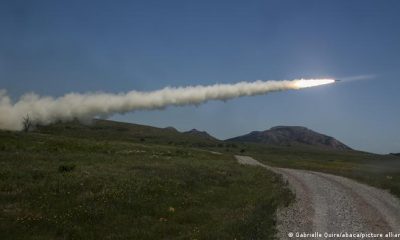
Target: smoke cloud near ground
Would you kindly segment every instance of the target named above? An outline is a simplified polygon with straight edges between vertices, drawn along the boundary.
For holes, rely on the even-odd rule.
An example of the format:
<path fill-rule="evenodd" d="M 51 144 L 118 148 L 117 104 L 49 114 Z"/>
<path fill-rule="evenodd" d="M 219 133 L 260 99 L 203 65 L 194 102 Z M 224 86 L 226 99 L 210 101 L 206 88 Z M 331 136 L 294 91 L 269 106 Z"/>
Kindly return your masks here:
<path fill-rule="evenodd" d="M 70 93 L 58 98 L 44 96 L 40 96 L 34 93 L 25 94 L 18 101 L 13 102 L 5 90 L 0 90 L 0 129 L 11 130 L 21 130 L 23 127 L 23 120 L 28 115 L 33 125 L 47 125 L 59 121 L 70 121 L 76 119 L 83 121 L 89 120 L 95 117 L 108 117 L 114 114 L 131 112 L 138 110 L 142 110 L 161 109 L 170 106 L 196 105 L 204 103 L 210 100 L 227 100 L 239 97 L 266 94 L 270 92 L 278 91 L 291 90 L 331 83 L 335 81 L 331 79 L 296 79 L 298 80 L 272 81 L 267 81 L 241 82 L 233 84 L 218 84 L 206 86 L 169 87 L 159 90 L 148 92 L 131 91 L 126 93 L 113 94 L 107 93 L 88 93 L 84 94 Z"/>

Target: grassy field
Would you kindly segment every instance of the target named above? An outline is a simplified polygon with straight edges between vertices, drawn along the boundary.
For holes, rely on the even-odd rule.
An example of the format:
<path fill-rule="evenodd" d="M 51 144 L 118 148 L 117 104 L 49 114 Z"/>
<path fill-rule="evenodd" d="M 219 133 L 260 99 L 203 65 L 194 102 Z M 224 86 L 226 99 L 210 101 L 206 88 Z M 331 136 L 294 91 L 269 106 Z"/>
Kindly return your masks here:
<path fill-rule="evenodd" d="M 400 157 L 392 155 L 378 155 L 354 151 L 332 151 L 303 146 L 293 147 L 277 147 L 255 144 L 231 143 L 180 133 L 172 128 L 159 128 L 99 120 L 91 125 L 83 125 L 76 122 L 40 127 L 29 133 L 0 131 L 0 239 L 275 239 L 275 210 L 291 203 L 294 197 L 280 177 L 262 168 L 239 165 L 234 158 L 234 154 L 247 155 L 273 166 L 305 169 L 326 172 L 349 177 L 368 184 L 389 190 L 400 198 Z"/>
<path fill-rule="evenodd" d="M 176 138 L 166 135 L 164 140 L 151 139 L 148 131 L 145 140 L 135 137 L 136 141 L 131 140 L 125 130 L 120 130 L 123 134 L 113 133 L 110 129 L 102 130 L 75 130 L 69 126 L 64 126 L 64 133 L 56 127 L 37 132 L 23 133 L 0 131 L 0 239 L 255 239 L 274 239 L 275 230 L 275 212 L 278 207 L 289 204 L 294 198 L 279 176 L 260 168 L 239 165 L 231 154 L 216 154 L 175 144 Z M 198 140 L 189 138 L 189 145 Z M 169 140 L 164 144 L 160 145 L 165 139 Z M 113 134 L 106 134 L 107 130 Z M 177 141 L 184 141 L 181 137 Z"/>

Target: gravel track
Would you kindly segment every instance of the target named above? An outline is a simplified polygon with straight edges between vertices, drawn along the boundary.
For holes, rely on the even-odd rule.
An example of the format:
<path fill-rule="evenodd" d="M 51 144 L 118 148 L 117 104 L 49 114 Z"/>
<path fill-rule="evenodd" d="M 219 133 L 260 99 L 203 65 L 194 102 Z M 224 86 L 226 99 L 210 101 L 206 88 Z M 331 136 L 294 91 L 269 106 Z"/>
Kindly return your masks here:
<path fill-rule="evenodd" d="M 239 163 L 244 164 L 264 167 L 276 173 L 280 174 L 288 181 L 291 188 L 296 193 L 296 202 L 287 208 L 279 209 L 277 213 L 278 231 L 278 239 L 296 239 L 296 236 L 288 237 L 288 233 L 312 233 L 317 232 L 322 234 L 322 238 L 306 237 L 300 239 L 363 239 L 360 237 L 346 238 L 324 237 L 324 233 L 380 233 L 385 234 L 391 232 L 399 234 L 398 238 L 383 238 L 386 239 L 400 239 L 400 201 L 388 192 L 383 190 L 366 185 L 344 177 L 323 173 L 303 170 L 276 168 L 265 165 L 248 156 L 236 156 Z M 382 239 L 380 238 L 370 238 L 364 237 L 364 239 Z"/>

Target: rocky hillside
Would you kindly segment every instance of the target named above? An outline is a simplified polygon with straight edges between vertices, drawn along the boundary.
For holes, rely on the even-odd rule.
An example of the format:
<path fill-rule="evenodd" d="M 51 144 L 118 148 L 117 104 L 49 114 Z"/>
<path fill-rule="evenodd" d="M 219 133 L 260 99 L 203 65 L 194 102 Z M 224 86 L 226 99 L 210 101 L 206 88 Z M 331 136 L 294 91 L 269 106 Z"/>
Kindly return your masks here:
<path fill-rule="evenodd" d="M 296 126 L 277 126 L 265 131 L 254 131 L 248 134 L 241 136 L 229 139 L 226 141 L 243 142 L 263 143 L 271 145 L 290 146 L 303 145 L 307 145 L 327 148 L 339 150 L 351 150 L 351 148 L 332 137 L 321 134 L 304 127 Z"/>

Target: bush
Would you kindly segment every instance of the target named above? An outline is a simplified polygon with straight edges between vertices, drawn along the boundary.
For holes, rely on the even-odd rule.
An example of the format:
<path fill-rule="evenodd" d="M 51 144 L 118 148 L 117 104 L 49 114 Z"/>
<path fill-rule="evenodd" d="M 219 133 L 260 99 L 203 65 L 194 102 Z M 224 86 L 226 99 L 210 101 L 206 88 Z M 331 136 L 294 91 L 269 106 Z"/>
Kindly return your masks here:
<path fill-rule="evenodd" d="M 60 165 L 58 169 L 59 172 L 61 173 L 70 172 L 74 170 L 76 166 L 73 164 L 69 164 L 71 165 Z"/>

